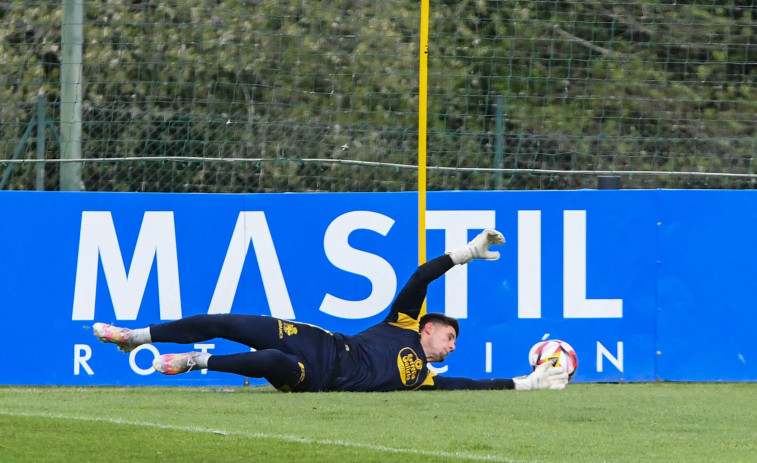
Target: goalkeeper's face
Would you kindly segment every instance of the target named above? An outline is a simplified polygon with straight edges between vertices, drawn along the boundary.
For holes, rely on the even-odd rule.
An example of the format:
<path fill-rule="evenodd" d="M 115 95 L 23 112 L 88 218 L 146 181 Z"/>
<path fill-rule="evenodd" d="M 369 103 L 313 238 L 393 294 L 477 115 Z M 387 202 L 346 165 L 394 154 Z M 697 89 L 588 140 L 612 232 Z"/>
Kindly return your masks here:
<path fill-rule="evenodd" d="M 440 362 L 444 360 L 448 354 L 455 350 L 456 336 L 456 332 L 454 328 L 448 325 L 436 322 L 428 322 L 421 331 L 421 342 L 428 362 Z"/>

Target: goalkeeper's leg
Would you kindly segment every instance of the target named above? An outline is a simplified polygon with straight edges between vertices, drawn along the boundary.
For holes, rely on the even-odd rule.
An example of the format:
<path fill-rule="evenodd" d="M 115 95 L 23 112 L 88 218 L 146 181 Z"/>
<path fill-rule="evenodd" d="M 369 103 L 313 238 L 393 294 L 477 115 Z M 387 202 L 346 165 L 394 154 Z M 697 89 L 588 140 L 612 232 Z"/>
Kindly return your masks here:
<path fill-rule="evenodd" d="M 208 369 L 215 371 L 232 373 L 248 377 L 264 378 L 277 389 L 285 391 L 296 391 L 302 388 L 306 377 L 305 366 L 296 356 L 273 349 L 227 355 L 211 355 L 208 360 Z"/>
<path fill-rule="evenodd" d="M 221 338 L 240 343 L 259 350 L 271 348 L 284 348 L 280 333 L 284 322 L 272 317 L 253 315 L 221 314 L 212 315 L 198 315 L 138 329 L 127 329 L 96 322 L 93 326 L 94 335 L 102 342 L 115 344 L 122 350 L 127 352 L 142 344 L 157 342 L 169 342 L 183 344 L 188 344 L 206 341 L 212 339 Z"/>
<path fill-rule="evenodd" d="M 206 368 L 212 371 L 216 371 L 237 374 L 247 377 L 264 378 L 278 389 L 287 391 L 298 390 L 305 379 L 305 365 L 296 357 L 274 349 L 268 349 L 259 351 L 225 355 L 213 355 L 201 352 L 192 352 L 177 354 L 165 354 L 158 357 L 153 361 L 153 366 L 158 372 L 168 375 L 173 375 Z"/>

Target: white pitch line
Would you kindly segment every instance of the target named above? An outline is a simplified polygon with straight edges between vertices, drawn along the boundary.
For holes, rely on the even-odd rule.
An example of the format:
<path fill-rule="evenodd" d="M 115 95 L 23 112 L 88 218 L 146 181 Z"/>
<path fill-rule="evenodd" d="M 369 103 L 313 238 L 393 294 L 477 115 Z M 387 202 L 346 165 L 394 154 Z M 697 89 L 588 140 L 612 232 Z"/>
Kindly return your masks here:
<path fill-rule="evenodd" d="M 411 454 L 432 457 L 455 458 L 464 460 L 485 461 L 508 463 L 526 463 L 519 460 L 514 460 L 492 455 L 479 455 L 455 452 L 442 452 L 422 450 L 396 448 L 384 446 L 338 440 L 305 438 L 290 435 L 233 431 L 192 426 L 169 425 L 165 424 L 96 417 L 73 416 L 51 413 L 12 412 L 0 409 L 0 415 L 20 417 L 70 420 L 105 423 L 189 432 L 236 436 L 257 439 L 268 439 L 286 442 L 355 448 L 398 454 Z"/>

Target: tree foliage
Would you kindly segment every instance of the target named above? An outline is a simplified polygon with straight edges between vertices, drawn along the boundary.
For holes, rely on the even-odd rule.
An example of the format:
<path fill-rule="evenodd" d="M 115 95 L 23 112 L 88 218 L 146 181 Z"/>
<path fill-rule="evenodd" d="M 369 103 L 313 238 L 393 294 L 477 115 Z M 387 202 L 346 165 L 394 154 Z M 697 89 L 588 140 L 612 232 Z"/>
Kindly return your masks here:
<path fill-rule="evenodd" d="M 384 2 L 267 0 L 210 2 L 195 0 L 164 2 L 147 0 L 122 3 L 86 1 L 83 92 L 84 158 L 101 160 L 84 163 L 85 189 L 108 191 L 391 191 L 415 189 L 417 157 L 419 72 L 419 2 L 388 0 Z M 662 3 L 657 1 L 607 2 L 445 0 L 431 3 L 429 57 L 428 164 L 430 189 L 542 189 L 595 187 L 595 175 L 564 172 L 618 171 L 625 187 L 708 187 L 753 188 L 752 177 L 680 175 L 674 172 L 753 174 L 752 164 L 757 141 L 757 5 L 752 1 Z M 35 117 L 37 94 L 44 91 L 50 104 L 49 115 L 57 116 L 61 53 L 60 3 L 15 1 L 0 3 L 0 83 L 0 160 L 12 157 L 29 122 Z M 34 167 L 17 165 L 6 188 L 33 189 Z M 57 189 L 57 164 L 46 166 L 46 188 Z M 56 139 L 49 137 L 47 157 L 57 158 Z M 34 140 L 22 149 L 20 157 L 35 157 Z M 496 113 L 503 113 L 504 129 L 498 133 Z M 497 167 L 510 169 L 503 174 L 486 170 Z M 622 174 L 643 171 L 661 175 Z"/>

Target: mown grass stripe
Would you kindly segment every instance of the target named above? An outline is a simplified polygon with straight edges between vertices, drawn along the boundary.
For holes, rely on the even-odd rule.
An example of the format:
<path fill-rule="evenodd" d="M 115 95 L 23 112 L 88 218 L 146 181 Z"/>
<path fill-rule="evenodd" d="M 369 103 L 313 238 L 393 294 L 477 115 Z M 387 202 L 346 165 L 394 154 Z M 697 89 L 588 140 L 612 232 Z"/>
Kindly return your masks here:
<path fill-rule="evenodd" d="M 456 452 L 444 452 L 414 449 L 406 449 L 338 440 L 322 439 L 314 439 L 289 435 L 278 434 L 241 432 L 192 426 L 185 426 L 97 417 L 75 416 L 51 413 L 12 412 L 0 409 L 0 415 L 19 417 L 83 421 L 152 428 L 158 429 L 243 437 L 255 439 L 268 439 L 294 443 L 356 448 L 388 453 L 407 454 L 441 458 L 454 458 L 464 460 L 500 462 L 505 463 L 526 463 L 519 460 L 514 460 L 494 455 L 479 455 Z"/>

